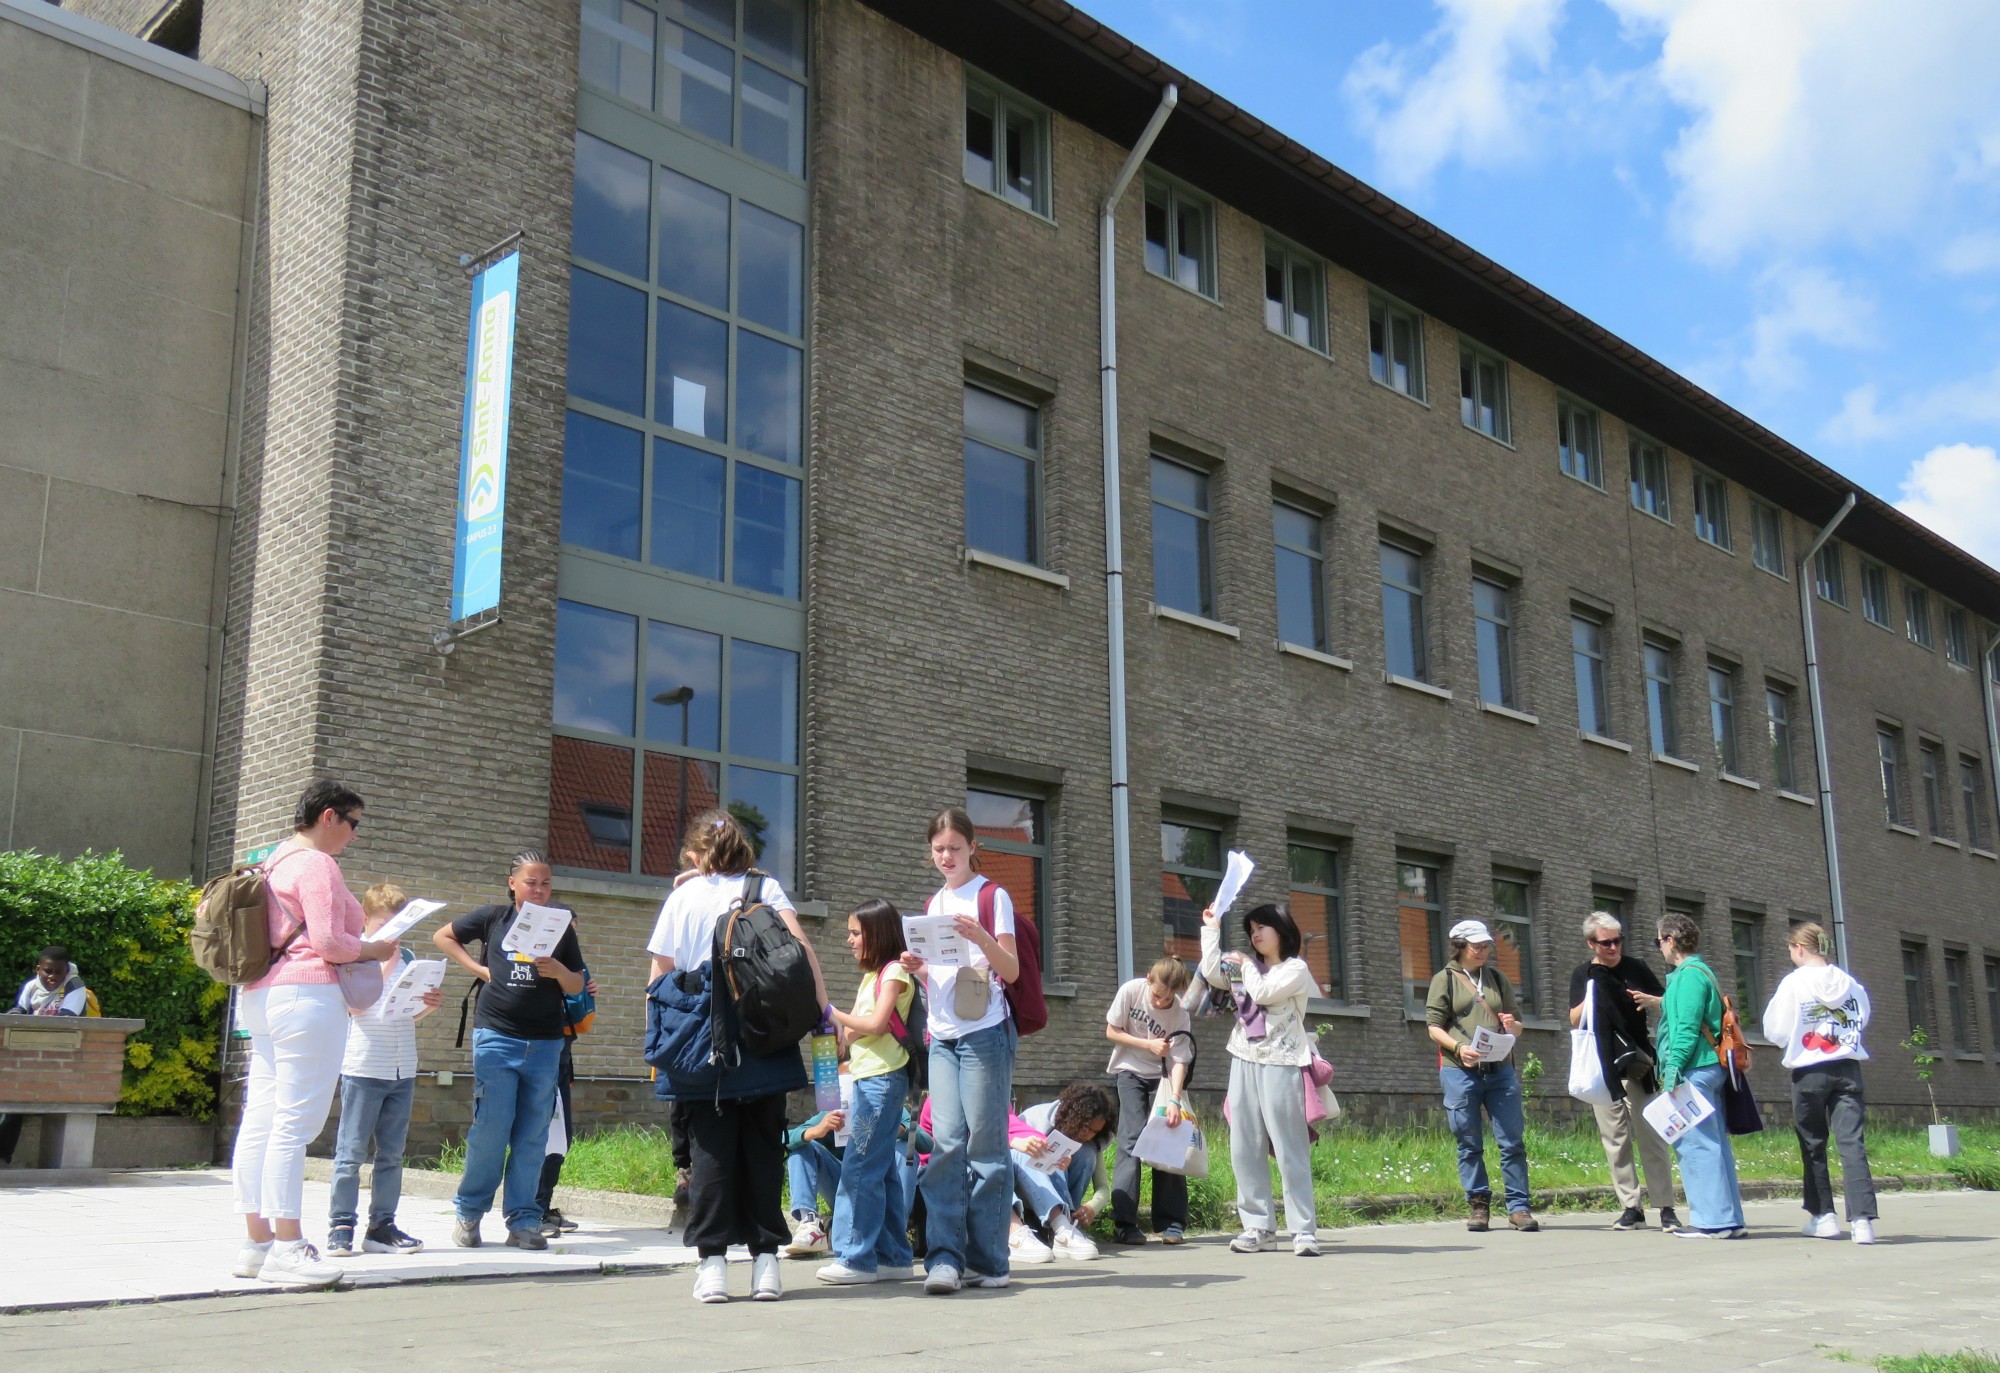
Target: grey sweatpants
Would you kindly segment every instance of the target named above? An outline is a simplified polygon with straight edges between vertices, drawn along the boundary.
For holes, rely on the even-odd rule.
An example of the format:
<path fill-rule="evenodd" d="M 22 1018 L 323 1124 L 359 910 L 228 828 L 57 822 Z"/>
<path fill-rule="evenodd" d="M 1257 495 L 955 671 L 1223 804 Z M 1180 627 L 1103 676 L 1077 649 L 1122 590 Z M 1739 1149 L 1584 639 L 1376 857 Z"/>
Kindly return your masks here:
<path fill-rule="evenodd" d="M 1304 1113 L 1303 1070 L 1299 1066 L 1261 1065 L 1232 1057 L 1228 1094 L 1230 1113 L 1232 1163 L 1237 1180 L 1239 1217 L 1244 1231 L 1276 1231 L 1269 1161 L 1274 1152 L 1278 1161 L 1287 1227 L 1293 1234 L 1313 1234 L 1317 1223 L 1310 1158 L 1310 1142 Z"/>

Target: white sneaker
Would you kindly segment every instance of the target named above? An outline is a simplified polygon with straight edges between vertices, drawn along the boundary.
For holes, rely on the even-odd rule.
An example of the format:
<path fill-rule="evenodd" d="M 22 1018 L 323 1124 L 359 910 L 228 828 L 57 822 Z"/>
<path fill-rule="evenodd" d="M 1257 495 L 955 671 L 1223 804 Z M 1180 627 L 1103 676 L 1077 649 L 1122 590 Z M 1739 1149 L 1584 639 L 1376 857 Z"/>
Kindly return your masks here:
<path fill-rule="evenodd" d="M 1233 1252 L 1246 1254 L 1259 1252 L 1275 1240 L 1275 1233 L 1261 1230 L 1245 1230 L 1230 1242 L 1229 1249 Z"/>
<path fill-rule="evenodd" d="M 1296 1257 L 1320 1257 L 1321 1251 L 1314 1231 L 1299 1231 L 1293 1236 L 1293 1252 Z"/>
<path fill-rule="evenodd" d="M 1010 1274 L 991 1275 L 967 1272 L 963 1280 L 965 1286 L 983 1289 L 1004 1289 L 1010 1285 Z"/>
<path fill-rule="evenodd" d="M 694 1299 L 705 1304 L 721 1304 L 730 1300 L 727 1288 L 727 1256 L 717 1255 L 701 1259 L 697 1268 L 693 1291 Z"/>
<path fill-rule="evenodd" d="M 753 1260 L 752 1296 L 755 1301 L 774 1301 L 780 1299 L 783 1293 L 779 1256 L 775 1253 L 757 1254 Z"/>
<path fill-rule="evenodd" d="M 946 1295 L 958 1292 L 962 1284 L 959 1268 L 949 1263 L 940 1262 L 928 1270 L 924 1283 L 924 1292 L 931 1295 Z"/>
<path fill-rule="evenodd" d="M 1855 1244 L 1872 1245 L 1877 1242 L 1872 1218 L 1855 1218 L 1850 1224 L 1851 1237 Z"/>
<path fill-rule="evenodd" d="M 784 1252 L 789 1257 L 797 1259 L 809 1258 L 830 1252 L 830 1247 L 825 1229 L 816 1217 L 800 1223 L 795 1233 L 793 1241 L 785 1247 Z"/>
<path fill-rule="evenodd" d="M 1840 1223 L 1836 1214 L 1831 1212 L 1809 1218 L 1803 1227 L 1802 1234 L 1807 1238 L 1837 1239 L 1841 1237 Z"/>
<path fill-rule="evenodd" d="M 253 1279 L 258 1277 L 272 1248 L 272 1242 L 268 1241 L 262 1243 L 246 1242 L 239 1252 L 232 1274 L 238 1278 Z"/>
<path fill-rule="evenodd" d="M 1078 1227 L 1072 1223 L 1061 1227 L 1054 1234 L 1054 1252 L 1064 1258 L 1074 1260 L 1093 1260 L 1100 1257 L 1100 1251 L 1095 1242 Z"/>
<path fill-rule="evenodd" d="M 1053 1261 L 1054 1254 L 1050 1247 L 1044 1243 L 1027 1226 L 1023 1225 L 1012 1228 L 1008 1243 L 1010 1262 L 1021 1264 L 1045 1264 Z"/>
<path fill-rule="evenodd" d="M 330 1286 L 336 1284 L 344 1274 L 339 1266 L 322 1260 L 315 1246 L 301 1240 L 288 1243 L 274 1243 L 266 1257 L 257 1276 L 267 1281 L 308 1286 Z"/>
<path fill-rule="evenodd" d="M 878 1273 L 854 1270 L 838 1260 L 817 1269 L 814 1275 L 817 1281 L 831 1285 L 852 1285 L 871 1284 L 878 1281 Z"/>

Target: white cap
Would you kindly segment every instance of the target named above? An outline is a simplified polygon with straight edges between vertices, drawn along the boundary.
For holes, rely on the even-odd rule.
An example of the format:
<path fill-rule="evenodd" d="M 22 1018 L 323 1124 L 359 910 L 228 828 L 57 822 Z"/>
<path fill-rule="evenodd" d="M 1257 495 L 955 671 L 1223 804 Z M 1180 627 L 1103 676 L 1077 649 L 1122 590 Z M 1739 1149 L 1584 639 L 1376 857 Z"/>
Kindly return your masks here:
<path fill-rule="evenodd" d="M 1493 936 L 1486 924 L 1478 920 L 1467 919 L 1458 922 L 1451 927 L 1448 933 L 1448 939 L 1452 941 L 1464 941 L 1472 944 L 1493 943 Z"/>

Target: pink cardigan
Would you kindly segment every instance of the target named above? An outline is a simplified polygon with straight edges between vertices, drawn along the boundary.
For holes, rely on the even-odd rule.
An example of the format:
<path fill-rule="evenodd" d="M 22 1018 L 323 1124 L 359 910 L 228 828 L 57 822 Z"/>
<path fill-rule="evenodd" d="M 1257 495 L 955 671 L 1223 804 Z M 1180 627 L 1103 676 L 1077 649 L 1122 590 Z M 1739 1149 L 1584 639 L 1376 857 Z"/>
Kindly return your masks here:
<path fill-rule="evenodd" d="M 331 985 L 338 980 L 333 964 L 353 961 L 359 955 L 365 921 L 361 905 L 347 887 L 336 859 L 308 846 L 289 840 L 266 863 L 272 899 L 266 904 L 271 943 L 274 949 L 296 930 L 303 910 L 306 929 L 281 955 L 270 972 L 250 985 L 251 990 L 280 985 Z"/>

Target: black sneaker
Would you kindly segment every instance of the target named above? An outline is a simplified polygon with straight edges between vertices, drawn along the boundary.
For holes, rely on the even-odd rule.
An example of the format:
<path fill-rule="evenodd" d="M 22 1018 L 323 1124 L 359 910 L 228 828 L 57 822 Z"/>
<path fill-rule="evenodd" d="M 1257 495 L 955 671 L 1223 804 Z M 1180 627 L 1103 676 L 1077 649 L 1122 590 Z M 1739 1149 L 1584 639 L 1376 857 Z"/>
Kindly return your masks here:
<path fill-rule="evenodd" d="M 1678 1232 L 1681 1228 L 1681 1223 L 1674 1208 L 1668 1207 L 1662 1209 L 1660 1213 L 1660 1226 L 1663 1231 L 1669 1233 Z"/>
<path fill-rule="evenodd" d="M 567 1218 L 559 1209 L 551 1208 L 544 1212 L 541 1226 L 542 1234 L 553 1239 L 561 1234 L 575 1231 L 579 1224 Z"/>
<path fill-rule="evenodd" d="M 1148 1241 L 1146 1233 L 1136 1225 L 1126 1225 L 1115 1228 L 1112 1241 L 1119 1244 L 1144 1246 Z"/>
<path fill-rule="evenodd" d="M 355 1231 L 353 1225 L 337 1225 L 329 1228 L 326 1249 L 327 1255 L 335 1257 L 353 1257 L 357 1251 L 354 1245 L 354 1237 Z"/>
<path fill-rule="evenodd" d="M 548 1240 L 539 1229 L 528 1228 L 509 1229 L 505 1245 L 531 1251 L 539 1251 L 548 1249 Z"/>
<path fill-rule="evenodd" d="M 1645 1227 L 1645 1213 L 1641 1208 L 1629 1207 L 1624 1209 L 1611 1228 L 1620 1232 Z"/>
<path fill-rule="evenodd" d="M 453 1241 L 458 1247 L 469 1248 L 481 1247 L 482 1241 L 479 1218 L 468 1219 L 459 1217 L 454 1220 Z"/>
<path fill-rule="evenodd" d="M 411 1255 L 421 1252 L 424 1247 L 423 1242 L 403 1232 L 391 1221 L 385 1221 L 369 1229 L 366 1233 L 363 1249 L 367 1253 L 389 1253 Z"/>

